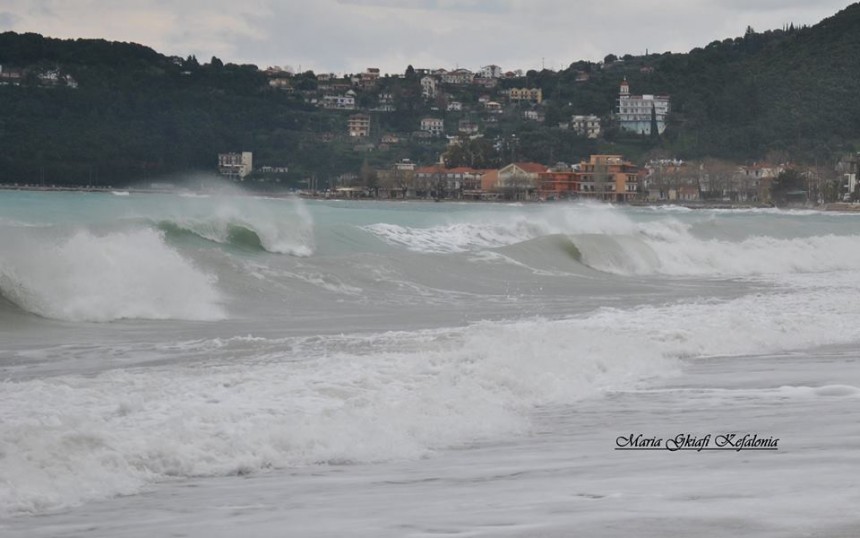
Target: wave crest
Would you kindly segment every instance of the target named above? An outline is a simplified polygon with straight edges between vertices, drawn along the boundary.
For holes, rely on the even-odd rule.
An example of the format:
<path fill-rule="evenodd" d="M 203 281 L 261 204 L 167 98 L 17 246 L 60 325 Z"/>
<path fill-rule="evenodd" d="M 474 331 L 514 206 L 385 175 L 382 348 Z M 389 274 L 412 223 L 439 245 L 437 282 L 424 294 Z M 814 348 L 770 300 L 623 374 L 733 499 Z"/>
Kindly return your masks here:
<path fill-rule="evenodd" d="M 780 238 L 778 228 L 759 235 L 749 235 L 742 227 L 744 221 L 721 222 L 698 230 L 699 214 L 682 217 L 693 212 L 676 211 L 674 215 L 654 215 L 654 211 L 647 211 L 645 219 L 634 218 L 634 211 L 583 205 L 524 213 L 491 215 L 483 220 L 420 228 L 384 223 L 362 227 L 388 244 L 427 254 L 470 252 L 506 247 L 554 236 L 565 236 L 572 242 L 542 242 L 543 248 L 568 250 L 572 259 L 599 271 L 623 275 L 726 276 L 827 272 L 860 268 L 860 236 L 829 233 L 833 229 L 819 230 L 815 236 L 803 229 L 800 236 Z"/>
<path fill-rule="evenodd" d="M 160 319 L 213 320 L 225 318 L 221 295 L 215 287 L 215 277 L 202 272 L 165 243 L 162 233 L 147 229 L 98 235 L 88 231 L 80 231 L 69 237 L 55 242 L 20 236 L 16 240 L 4 242 L 4 255 L 0 262 L 0 294 L 23 310 L 43 317 L 72 321 L 90 321 L 103 322 L 125 318 Z"/>
<path fill-rule="evenodd" d="M 658 274 L 678 276 L 741 276 L 775 274 L 828 272 L 860 268 L 860 237 L 829 235 L 801 238 L 781 239 L 765 236 L 755 236 L 737 242 L 713 239 L 707 240 L 699 239 L 688 233 L 681 233 L 673 237 L 650 237 L 644 233 L 631 236 L 577 236 L 572 239 L 582 255 L 582 262 L 592 268 L 602 271 L 625 275 L 643 275 Z"/>
<path fill-rule="evenodd" d="M 404 246 L 411 251 L 430 253 L 444 253 L 461 252 L 505 246 L 528 240 L 543 234 L 544 230 L 538 226 L 532 225 L 525 219 L 517 219 L 512 223 L 461 223 L 425 228 L 406 227 L 394 224 L 380 223 L 362 227 L 387 243 L 396 246 Z"/>
<path fill-rule="evenodd" d="M 203 217 L 178 217 L 163 219 L 154 223 L 156 227 L 172 237 L 190 234 L 212 242 L 253 250 L 259 250 L 302 257 L 312 256 L 314 249 L 312 219 L 302 204 L 295 204 L 294 214 L 276 215 L 261 213 L 260 208 L 240 208 L 233 206 L 223 206 L 215 210 L 213 216 Z"/>

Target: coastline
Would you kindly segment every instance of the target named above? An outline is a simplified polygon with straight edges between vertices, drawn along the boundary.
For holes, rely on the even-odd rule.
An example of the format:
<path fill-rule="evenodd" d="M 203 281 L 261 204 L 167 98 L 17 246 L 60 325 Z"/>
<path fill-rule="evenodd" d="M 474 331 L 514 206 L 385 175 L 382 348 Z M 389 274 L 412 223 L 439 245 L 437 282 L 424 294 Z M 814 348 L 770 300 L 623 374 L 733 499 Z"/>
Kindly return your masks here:
<path fill-rule="evenodd" d="M 0 184 L 0 191 L 68 192 L 103 193 L 171 194 L 212 195 L 224 194 L 281 198 L 295 197 L 308 200 L 341 200 L 375 202 L 409 202 L 468 203 L 489 204 L 500 203 L 546 204 L 563 203 L 567 201 L 517 200 L 434 199 L 430 198 L 361 198 L 315 196 L 304 192 L 257 192 L 238 189 L 230 191 L 218 190 L 192 190 L 179 187 L 166 188 L 76 186 Z M 662 201 L 633 201 L 625 204 L 610 203 L 614 205 L 626 205 L 632 207 L 682 207 L 693 210 L 781 209 L 787 211 L 800 209 L 827 212 L 860 213 L 860 203 L 835 202 L 812 206 L 802 205 L 795 205 L 783 207 L 759 203 L 688 201 L 681 203 Z"/>

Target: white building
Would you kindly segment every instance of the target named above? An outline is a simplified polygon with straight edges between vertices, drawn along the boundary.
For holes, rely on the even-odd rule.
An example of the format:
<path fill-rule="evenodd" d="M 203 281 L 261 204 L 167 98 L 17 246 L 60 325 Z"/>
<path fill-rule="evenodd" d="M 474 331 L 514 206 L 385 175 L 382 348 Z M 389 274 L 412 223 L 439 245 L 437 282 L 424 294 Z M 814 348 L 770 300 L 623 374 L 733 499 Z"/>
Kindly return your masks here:
<path fill-rule="evenodd" d="M 405 158 L 395 164 L 394 167 L 396 170 L 407 171 L 414 171 L 416 168 L 416 164 L 409 159 Z"/>
<path fill-rule="evenodd" d="M 420 82 L 422 89 L 422 96 L 426 99 L 430 99 L 435 97 L 437 93 L 436 81 L 433 77 L 429 76 L 425 76 L 421 78 Z"/>
<path fill-rule="evenodd" d="M 457 84 L 462 85 L 471 84 L 475 77 L 474 73 L 464 68 L 460 68 L 453 71 L 442 74 L 441 77 L 442 82 L 446 84 Z"/>
<path fill-rule="evenodd" d="M 670 97 L 654 95 L 629 95 L 629 85 L 625 78 L 621 83 L 618 104 L 617 118 L 621 129 L 640 134 L 651 134 L 652 116 L 656 116 L 658 134 L 662 134 L 666 126 L 666 119 L 670 109 Z"/>
<path fill-rule="evenodd" d="M 426 117 L 421 120 L 420 126 L 420 130 L 428 132 L 435 136 L 438 136 L 444 134 L 444 120 L 438 118 Z"/>
<path fill-rule="evenodd" d="M 570 127 L 579 134 L 585 136 L 590 139 L 594 139 L 598 138 L 601 132 L 601 127 L 599 118 L 595 115 L 574 115 L 571 119 Z"/>
<path fill-rule="evenodd" d="M 457 101 L 450 101 L 447 106 L 447 110 L 450 111 L 462 111 L 463 106 L 461 102 Z"/>
<path fill-rule="evenodd" d="M 341 110 L 355 110 L 355 97 L 350 95 L 329 95 L 323 97 L 322 104 L 323 108 Z"/>
<path fill-rule="evenodd" d="M 253 161 L 252 152 L 242 152 L 240 153 L 224 153 L 218 154 L 218 161 L 219 173 L 232 179 L 237 179 L 242 180 L 253 171 Z"/>
<path fill-rule="evenodd" d="M 542 122 L 545 120 L 545 114 L 542 110 L 537 110 L 531 109 L 533 110 L 527 110 L 523 112 L 523 117 L 528 120 Z"/>
<path fill-rule="evenodd" d="M 496 65 L 489 65 L 481 68 L 479 72 L 479 77 L 488 79 L 491 78 L 496 78 L 494 79 L 502 78 L 503 74 L 501 67 Z"/>

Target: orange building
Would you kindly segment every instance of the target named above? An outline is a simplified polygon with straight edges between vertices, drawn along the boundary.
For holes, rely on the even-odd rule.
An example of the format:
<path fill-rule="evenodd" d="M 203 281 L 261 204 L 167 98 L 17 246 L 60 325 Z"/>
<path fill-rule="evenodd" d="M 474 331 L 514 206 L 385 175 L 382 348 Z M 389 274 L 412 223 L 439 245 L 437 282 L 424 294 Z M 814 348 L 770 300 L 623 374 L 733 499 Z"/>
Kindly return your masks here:
<path fill-rule="evenodd" d="M 551 171 L 539 173 L 539 197 L 545 200 L 575 198 L 579 187 L 579 178 L 577 172 L 573 171 L 564 171 L 558 172 Z"/>
<path fill-rule="evenodd" d="M 481 190 L 484 192 L 488 192 L 495 189 L 499 179 L 498 174 L 498 170 L 495 169 L 486 171 L 481 178 Z"/>
<path fill-rule="evenodd" d="M 584 162 L 579 165 L 580 184 L 578 192 L 580 196 L 607 201 L 625 202 L 636 198 L 639 194 L 639 169 L 631 163 L 623 160 L 621 155 L 591 155 L 588 162 Z"/>
<path fill-rule="evenodd" d="M 606 201 L 626 202 L 636 198 L 639 194 L 640 176 L 638 167 L 626 161 L 619 155 L 591 155 L 589 161 L 580 163 L 575 171 L 557 172 L 546 172 L 539 175 L 540 186 L 539 193 L 542 199 L 589 198 Z"/>

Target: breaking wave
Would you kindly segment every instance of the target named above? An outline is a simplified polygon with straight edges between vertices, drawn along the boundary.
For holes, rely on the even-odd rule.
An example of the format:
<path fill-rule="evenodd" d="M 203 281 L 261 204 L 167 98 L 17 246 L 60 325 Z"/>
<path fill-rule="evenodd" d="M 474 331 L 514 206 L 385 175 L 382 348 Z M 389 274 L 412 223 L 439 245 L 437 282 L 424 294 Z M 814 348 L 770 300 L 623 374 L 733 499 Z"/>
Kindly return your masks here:
<path fill-rule="evenodd" d="M 860 268 L 860 237 L 829 235 L 787 239 L 764 236 L 755 236 L 737 242 L 714 239 L 704 240 L 683 231 L 666 235 L 643 233 L 631 236 L 577 236 L 571 239 L 582 254 L 582 262 L 594 269 L 624 275 L 643 275 L 658 274 L 680 276 L 737 276 L 840 271 Z"/>
<path fill-rule="evenodd" d="M 190 234 L 209 241 L 251 250 L 264 250 L 272 253 L 287 254 L 300 257 L 312 256 L 314 250 L 313 233 L 309 215 L 301 214 L 291 221 L 287 218 L 264 218 L 250 214 L 240 214 L 239 210 L 228 208 L 220 208 L 213 217 L 201 218 L 171 218 L 158 221 L 154 224 L 170 237 L 175 237 Z"/>
<path fill-rule="evenodd" d="M 225 318 L 221 295 L 215 285 L 215 277 L 203 272 L 166 244 L 162 233 L 146 229 L 97 235 L 89 231 L 81 231 L 60 240 L 34 236 L 7 237 L 3 242 L 3 250 L 0 259 L 0 295 L 27 312 L 48 318 L 72 321 L 88 321 L 103 322 L 125 318 L 158 319 L 213 320 Z"/>
<path fill-rule="evenodd" d="M 226 223 L 221 226 L 214 226 L 204 223 L 179 223 L 169 220 L 164 220 L 157 223 L 157 228 L 165 232 L 168 238 L 187 236 L 192 236 L 222 244 L 227 244 L 246 249 L 266 251 L 261 238 L 253 228 L 238 224 Z"/>
<path fill-rule="evenodd" d="M 734 276 L 836 271 L 860 268 L 860 236 L 828 233 L 803 237 L 780 238 L 769 235 L 732 236 L 736 231 L 724 230 L 708 228 L 711 238 L 697 233 L 695 223 L 683 222 L 672 216 L 662 215 L 638 222 L 620 210 L 609 208 L 596 209 L 585 206 L 566 210 L 551 210 L 529 215 L 520 214 L 492 220 L 465 222 L 421 228 L 379 223 L 362 228 L 389 244 L 428 254 L 474 252 L 505 247 L 552 236 L 566 236 L 570 241 L 545 242 L 546 247 L 565 249 L 573 259 L 599 271 L 623 275 Z"/>
<path fill-rule="evenodd" d="M 435 450 L 528 431 L 535 406 L 568 405 L 602 392 L 635 388 L 643 379 L 671 374 L 679 367 L 679 358 L 773 352 L 860 339 L 858 303 L 838 300 L 839 290 L 819 289 L 799 294 L 772 294 L 735 299 L 622 309 L 603 308 L 579 317 L 559 320 L 536 319 L 513 322 L 484 322 L 466 328 L 357 335 L 271 339 L 255 337 L 203 340 L 170 346 L 184 357 L 205 356 L 209 362 L 205 369 L 164 359 L 161 366 L 105 371 L 95 376 L 74 375 L 0 383 L 0 507 L 10 513 L 33 513 L 140 490 L 148 484 L 178 477 L 235 475 L 296 466 L 373 462 L 426 457 Z"/>
<path fill-rule="evenodd" d="M 525 219 L 519 219 L 512 223 L 462 223 L 426 228 L 413 228 L 394 224 L 380 223 L 363 227 L 363 229 L 374 234 L 387 243 L 396 246 L 404 246 L 411 251 L 430 253 L 464 252 L 479 249 L 499 247 L 524 241 L 541 235 L 543 230 L 531 224 Z"/>

